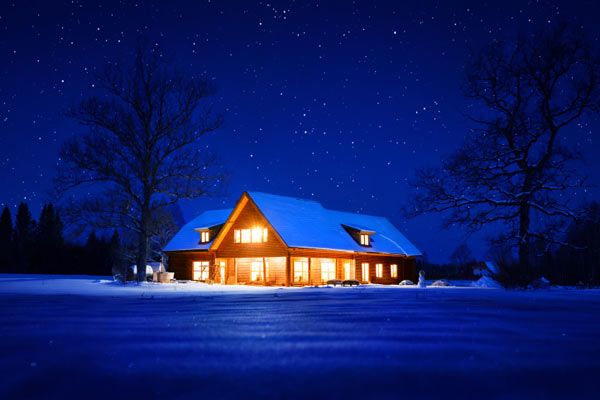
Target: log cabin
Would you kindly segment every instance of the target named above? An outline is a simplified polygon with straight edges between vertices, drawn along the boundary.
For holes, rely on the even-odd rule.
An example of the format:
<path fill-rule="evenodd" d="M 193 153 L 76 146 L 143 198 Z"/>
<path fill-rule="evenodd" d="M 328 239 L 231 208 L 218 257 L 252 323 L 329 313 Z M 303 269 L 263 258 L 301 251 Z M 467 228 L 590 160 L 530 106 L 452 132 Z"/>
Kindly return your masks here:
<path fill-rule="evenodd" d="M 363 283 L 396 284 L 405 279 L 416 280 L 415 258 L 421 254 L 386 218 L 327 209 L 315 201 L 256 192 L 244 192 L 233 209 L 213 210 L 206 211 L 182 227 L 164 249 L 168 259 L 168 269 L 180 280 L 190 280 L 224 284 L 243 284 L 297 286 L 323 284 L 331 280 L 355 280 Z"/>

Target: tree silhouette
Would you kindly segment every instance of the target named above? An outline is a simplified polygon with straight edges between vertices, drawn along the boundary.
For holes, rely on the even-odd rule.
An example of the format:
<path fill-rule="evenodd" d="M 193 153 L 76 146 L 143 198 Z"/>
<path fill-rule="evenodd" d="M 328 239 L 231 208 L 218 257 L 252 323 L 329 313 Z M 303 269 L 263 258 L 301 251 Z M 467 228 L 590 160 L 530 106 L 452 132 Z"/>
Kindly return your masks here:
<path fill-rule="evenodd" d="M 15 226 L 13 234 L 15 250 L 16 264 L 16 268 L 17 272 L 22 273 L 31 272 L 31 259 L 32 245 L 34 240 L 36 225 L 33 219 L 29 208 L 26 203 L 21 202 L 18 207 L 18 208 L 15 220 Z"/>
<path fill-rule="evenodd" d="M 10 272 L 13 267 L 14 257 L 12 217 L 9 208 L 5 206 L 0 217 L 0 272 Z"/>
<path fill-rule="evenodd" d="M 600 72 L 598 55 L 580 29 L 563 24 L 557 27 L 520 37 L 514 43 L 495 42 L 486 47 L 468 68 L 466 91 L 467 96 L 482 106 L 482 113 L 471 117 L 477 125 L 460 148 L 438 167 L 419 170 L 413 183 L 416 191 L 408 210 L 410 217 L 435 211 L 446 213 L 445 225 L 461 224 L 475 230 L 492 223 L 504 223 L 505 231 L 499 241 L 510 243 L 518 248 L 519 264 L 524 270 L 528 268 L 532 241 L 542 240 L 549 244 L 558 242 L 566 220 L 577 217 L 574 193 L 584 185 L 584 179 L 577 167 L 580 156 L 567 136 L 566 128 L 576 123 L 584 114 L 598 112 L 600 108 Z"/>
<path fill-rule="evenodd" d="M 69 111 L 68 115 L 88 128 L 88 133 L 73 138 L 65 143 L 61 150 L 61 163 L 56 181 L 59 194 L 86 185 L 91 185 L 94 192 L 79 199 L 74 209 L 76 218 L 100 229 L 117 228 L 131 232 L 136 236 L 135 258 L 139 273 L 138 279 L 145 279 L 145 267 L 149 253 L 151 236 L 156 235 L 157 219 L 162 217 L 164 209 L 182 199 L 196 198 L 212 190 L 220 181 L 220 175 L 210 172 L 215 160 L 198 146 L 199 138 L 221 126 L 222 119 L 206 101 L 216 92 L 208 80 L 180 73 L 167 65 L 158 48 L 139 45 L 130 69 L 124 70 L 117 64 L 112 64 L 99 79 L 100 86 L 104 91 L 103 96 L 86 99 Z"/>

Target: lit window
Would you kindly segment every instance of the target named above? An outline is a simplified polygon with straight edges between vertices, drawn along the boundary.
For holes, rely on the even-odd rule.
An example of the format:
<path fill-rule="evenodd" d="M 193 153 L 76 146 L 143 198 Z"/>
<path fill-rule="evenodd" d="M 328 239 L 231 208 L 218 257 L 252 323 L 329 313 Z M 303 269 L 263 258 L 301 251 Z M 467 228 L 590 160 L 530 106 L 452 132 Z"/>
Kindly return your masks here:
<path fill-rule="evenodd" d="M 205 281 L 209 279 L 209 262 L 207 261 L 196 261 L 194 262 L 193 263 L 193 280 Z"/>
<path fill-rule="evenodd" d="M 241 232 L 241 243 L 250 243 L 251 241 L 251 230 L 249 229 L 242 229 Z"/>
<path fill-rule="evenodd" d="M 209 242 L 210 238 L 210 232 L 208 231 L 203 231 L 199 234 L 201 235 L 201 240 L 199 240 L 203 243 L 205 243 Z"/>
<path fill-rule="evenodd" d="M 397 264 L 391 264 L 390 269 L 392 279 L 393 278 L 397 278 L 398 276 L 398 268 Z"/>
<path fill-rule="evenodd" d="M 263 232 L 261 228 L 253 228 L 251 232 L 251 242 L 254 243 L 259 243 L 263 241 L 262 236 L 263 238 Z"/>
<path fill-rule="evenodd" d="M 351 278 L 351 264 L 349 263 L 344 263 L 344 279 L 346 280 L 350 280 Z"/>
<path fill-rule="evenodd" d="M 263 265 L 262 261 L 253 261 L 251 264 L 251 281 L 259 281 L 263 280 Z"/>
<path fill-rule="evenodd" d="M 267 242 L 268 234 L 268 229 L 266 228 L 257 227 L 250 229 L 234 229 L 234 243 L 256 243 Z"/>
<path fill-rule="evenodd" d="M 364 282 L 368 282 L 369 280 L 369 263 L 363 263 L 361 264 L 362 280 Z"/>
<path fill-rule="evenodd" d="M 369 246 L 370 244 L 370 238 L 368 234 L 360 234 L 360 241 L 361 245 L 365 246 Z"/>
<path fill-rule="evenodd" d="M 308 280 L 308 262 L 306 261 L 294 261 L 294 283 L 307 282 Z"/>
<path fill-rule="evenodd" d="M 378 278 L 382 278 L 383 274 L 383 264 L 378 263 L 377 265 L 376 263 L 376 277 Z"/>
<path fill-rule="evenodd" d="M 322 281 L 327 282 L 328 280 L 332 280 L 335 279 L 335 263 L 330 261 L 325 261 L 321 262 L 321 277 Z"/>

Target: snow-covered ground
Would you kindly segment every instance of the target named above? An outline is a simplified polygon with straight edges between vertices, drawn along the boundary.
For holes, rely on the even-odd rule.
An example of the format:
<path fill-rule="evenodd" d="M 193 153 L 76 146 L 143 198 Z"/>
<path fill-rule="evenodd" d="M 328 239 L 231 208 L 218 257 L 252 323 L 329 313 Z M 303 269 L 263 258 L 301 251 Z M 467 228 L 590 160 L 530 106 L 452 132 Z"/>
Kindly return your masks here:
<path fill-rule="evenodd" d="M 120 285 L 95 277 L 61 277 L 0 275 L 0 391 L 2 398 L 228 398 L 266 397 L 271 398 L 416 398 L 573 398 L 598 396 L 597 377 L 600 373 L 600 290 L 568 290 L 510 291 L 469 287 L 429 288 L 372 286 L 353 288 L 269 288 L 191 284 L 145 285 Z"/>

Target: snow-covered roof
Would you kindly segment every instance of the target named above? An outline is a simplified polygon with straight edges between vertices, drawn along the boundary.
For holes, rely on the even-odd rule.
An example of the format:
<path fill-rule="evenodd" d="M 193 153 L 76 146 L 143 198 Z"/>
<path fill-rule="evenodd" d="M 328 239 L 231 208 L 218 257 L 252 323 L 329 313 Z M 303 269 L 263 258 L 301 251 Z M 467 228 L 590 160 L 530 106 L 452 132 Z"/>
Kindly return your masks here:
<path fill-rule="evenodd" d="M 199 243 L 200 237 L 196 229 L 216 226 L 225 223 L 233 209 L 229 208 L 230 209 L 212 210 L 206 211 L 183 226 L 167 245 L 164 249 L 164 251 L 197 250 L 207 250 L 210 246 L 212 242 L 204 243 Z"/>
<path fill-rule="evenodd" d="M 315 201 L 258 192 L 246 192 L 286 244 L 290 247 L 328 249 L 332 250 L 397 254 L 409 256 L 417 256 L 421 254 L 415 246 L 385 218 L 381 217 L 326 209 L 319 203 Z M 199 244 L 198 233 L 193 229 L 202 226 L 211 226 L 206 222 L 211 219 L 215 221 L 214 225 L 223 224 L 232 210 L 220 210 L 216 211 L 207 211 L 186 225 L 182 229 L 165 248 L 166 251 L 181 250 L 207 249 L 211 244 Z M 344 229 L 343 225 L 357 228 L 364 231 L 372 231 L 370 247 L 365 247 L 358 244 L 350 234 Z"/>

